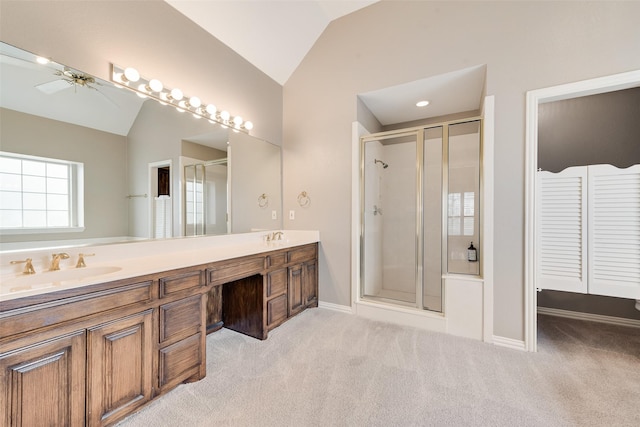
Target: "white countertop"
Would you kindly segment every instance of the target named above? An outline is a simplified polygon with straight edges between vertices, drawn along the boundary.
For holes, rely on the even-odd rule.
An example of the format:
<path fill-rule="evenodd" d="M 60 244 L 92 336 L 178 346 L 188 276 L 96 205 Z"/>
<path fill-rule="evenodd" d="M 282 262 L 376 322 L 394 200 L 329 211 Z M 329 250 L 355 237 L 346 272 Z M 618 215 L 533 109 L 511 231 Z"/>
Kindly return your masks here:
<path fill-rule="evenodd" d="M 35 250 L 31 252 L 5 253 L 0 254 L 0 301 L 4 301 L 134 277 L 272 251 L 311 243 L 319 242 L 319 231 L 284 230 L 282 240 L 267 242 L 265 238 L 267 232 L 161 240 L 156 240 L 64 249 L 70 258 L 60 261 L 60 271 L 50 272 L 47 268 L 51 258 L 51 250 Z M 27 259 L 32 257 L 36 275 L 23 275 L 24 264 L 11 265 L 10 261 Z M 79 253 L 96 255 L 85 258 L 87 269 L 75 269 Z M 85 276 L 78 278 L 79 273 Z"/>

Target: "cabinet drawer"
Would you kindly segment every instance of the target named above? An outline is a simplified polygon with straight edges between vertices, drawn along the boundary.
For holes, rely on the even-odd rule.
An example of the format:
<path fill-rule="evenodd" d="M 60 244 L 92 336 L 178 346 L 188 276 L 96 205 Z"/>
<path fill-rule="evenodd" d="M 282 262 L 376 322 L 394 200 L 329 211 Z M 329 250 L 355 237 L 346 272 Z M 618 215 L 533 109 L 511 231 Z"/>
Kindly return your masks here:
<path fill-rule="evenodd" d="M 292 250 L 287 253 L 288 257 L 288 263 L 295 263 L 315 259 L 317 255 L 317 246 L 314 244 L 309 245 L 293 250 Z"/>
<path fill-rule="evenodd" d="M 239 261 L 232 263 L 228 263 L 208 269 L 209 284 L 217 284 L 224 283 L 261 273 L 264 269 L 264 257 L 257 257 Z"/>
<path fill-rule="evenodd" d="M 152 287 L 153 281 L 146 281 L 125 286 L 59 300 L 53 302 L 17 309 L 12 312 L 4 312 L 0 317 L 0 330 L 2 336 L 8 336 L 75 319 L 120 307 L 147 302 L 153 298 Z"/>
<path fill-rule="evenodd" d="M 267 278 L 267 286 L 266 293 L 268 298 L 274 295 L 278 295 L 286 291 L 287 277 L 287 269 L 281 269 L 268 273 Z"/>
<path fill-rule="evenodd" d="M 160 344 L 172 339 L 177 339 L 191 335 L 200 331 L 201 327 L 202 309 L 202 296 L 198 294 L 187 298 L 160 306 L 160 331 L 159 336 Z"/>
<path fill-rule="evenodd" d="M 203 286 L 205 283 L 203 271 L 198 270 L 168 277 L 164 277 L 159 280 L 160 286 L 160 298 L 182 291 Z"/>
<path fill-rule="evenodd" d="M 286 264 L 287 260 L 287 253 L 285 252 L 281 252 L 277 253 L 273 253 L 266 256 L 266 267 L 268 268 L 282 266 Z"/>
<path fill-rule="evenodd" d="M 201 332 L 169 346 L 159 351 L 159 385 L 161 388 L 165 386 L 172 386 L 192 376 L 198 372 L 203 361 L 203 349 L 201 346 Z"/>
<path fill-rule="evenodd" d="M 267 327 L 273 326 L 283 321 L 287 318 L 287 294 L 282 295 L 274 298 L 267 302 Z"/>

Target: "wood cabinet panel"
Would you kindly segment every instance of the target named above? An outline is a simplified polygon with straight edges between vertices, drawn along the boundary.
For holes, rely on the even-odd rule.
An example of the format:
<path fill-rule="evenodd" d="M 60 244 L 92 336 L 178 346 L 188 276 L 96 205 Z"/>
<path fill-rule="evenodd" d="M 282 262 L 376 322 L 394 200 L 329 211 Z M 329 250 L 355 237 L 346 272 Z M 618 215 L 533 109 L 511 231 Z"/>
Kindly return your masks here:
<path fill-rule="evenodd" d="M 172 295 L 184 291 L 197 288 L 205 285 L 205 275 L 204 271 L 199 270 L 189 271 L 175 276 L 159 278 L 160 290 L 160 297 L 163 298 L 169 295 Z"/>
<path fill-rule="evenodd" d="M 160 306 L 159 310 L 160 324 L 159 340 L 161 344 L 170 340 L 177 340 L 194 334 L 200 331 L 202 324 L 201 320 L 203 307 L 202 306 L 202 298 L 199 294 Z"/>
<path fill-rule="evenodd" d="M 267 282 L 266 293 L 267 298 L 281 294 L 286 292 L 287 286 L 287 271 L 288 270 L 284 269 L 269 272 L 266 277 Z"/>
<path fill-rule="evenodd" d="M 288 316 L 293 316 L 304 309 L 303 288 L 303 270 L 301 265 L 297 265 L 289 268 L 288 287 Z"/>
<path fill-rule="evenodd" d="M 266 268 L 269 268 L 283 266 L 287 263 L 287 253 L 285 252 L 277 252 L 273 253 L 270 253 L 270 254 L 266 256 Z"/>
<path fill-rule="evenodd" d="M 210 284 L 220 284 L 261 273 L 264 269 L 265 260 L 264 257 L 256 257 L 252 258 L 244 259 L 229 263 L 227 262 L 222 263 L 218 266 L 208 269 L 207 272 Z"/>
<path fill-rule="evenodd" d="M 171 387 L 199 373 L 200 365 L 205 361 L 204 348 L 201 344 L 202 333 L 197 334 L 159 350 L 159 384 L 160 388 Z"/>
<path fill-rule="evenodd" d="M 0 424 L 7 426 L 22 426 L 26 427 L 51 425 L 60 426 L 83 426 L 85 419 L 84 399 L 85 395 L 85 331 L 83 330 L 38 344 L 0 355 Z"/>
<path fill-rule="evenodd" d="M 263 315 L 264 299 L 263 292 L 264 278 L 260 275 L 255 275 L 250 277 L 227 283 L 223 285 L 223 316 L 225 327 L 250 336 L 260 339 L 265 339 L 267 332 L 263 320 Z"/>
<path fill-rule="evenodd" d="M 152 357 L 153 351 L 152 310 L 147 310 L 141 313 L 130 316 L 89 329 L 87 337 L 87 373 L 88 377 L 87 396 L 87 420 L 89 426 L 106 425 L 120 419 L 152 398 Z"/>
<path fill-rule="evenodd" d="M 222 292 L 223 288 L 222 285 L 215 285 L 207 293 L 206 327 L 207 333 L 215 332 L 223 327 L 222 298 Z"/>
<path fill-rule="evenodd" d="M 283 322 L 287 317 L 287 294 L 283 294 L 268 301 L 267 302 L 267 327 L 271 329 L 276 326 Z"/>
<path fill-rule="evenodd" d="M 316 260 L 311 262 L 307 262 L 303 264 L 303 278 L 302 276 L 303 284 L 303 301 L 305 306 L 317 306 L 318 302 L 318 275 L 317 264 Z"/>
<path fill-rule="evenodd" d="M 312 244 L 310 245 L 306 245 L 296 249 L 288 251 L 288 263 L 297 263 L 309 260 L 315 259 L 317 256 L 317 244 Z"/>

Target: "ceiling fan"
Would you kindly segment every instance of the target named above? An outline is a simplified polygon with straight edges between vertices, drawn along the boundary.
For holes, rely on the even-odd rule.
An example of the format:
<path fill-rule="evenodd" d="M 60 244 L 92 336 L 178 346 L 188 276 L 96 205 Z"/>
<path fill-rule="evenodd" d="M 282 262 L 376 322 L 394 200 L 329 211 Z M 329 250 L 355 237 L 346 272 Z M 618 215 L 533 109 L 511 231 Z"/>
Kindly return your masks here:
<path fill-rule="evenodd" d="M 98 82 L 93 76 L 64 66 L 63 70 L 58 70 L 54 71 L 54 75 L 59 76 L 59 79 L 36 85 L 35 87 L 42 92 L 49 95 L 54 94 L 68 88 L 73 88 L 76 94 L 79 88 L 86 88 L 95 91 L 100 94 L 103 98 L 116 107 L 118 107 L 118 105 L 99 89 L 98 86 L 104 86 L 103 84 Z"/>
<path fill-rule="evenodd" d="M 84 87 L 96 90 L 98 89 L 91 85 L 101 85 L 96 82 L 94 77 L 84 73 L 65 67 L 63 70 L 56 70 L 53 74 L 61 77 L 60 79 L 37 85 L 36 88 L 47 94 L 52 94 L 64 89 L 71 87 L 73 87 L 75 91 L 79 87 Z"/>

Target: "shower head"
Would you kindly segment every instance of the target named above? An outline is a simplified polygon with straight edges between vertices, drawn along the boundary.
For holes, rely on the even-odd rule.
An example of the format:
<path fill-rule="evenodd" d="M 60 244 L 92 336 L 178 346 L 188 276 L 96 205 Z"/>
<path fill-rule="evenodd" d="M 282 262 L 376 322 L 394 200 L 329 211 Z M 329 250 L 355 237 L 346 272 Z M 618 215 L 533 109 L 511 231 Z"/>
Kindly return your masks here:
<path fill-rule="evenodd" d="M 388 168 L 389 165 L 386 163 L 380 160 L 376 159 L 374 160 L 374 164 L 377 163 L 383 164 L 382 165 L 384 169 Z"/>

